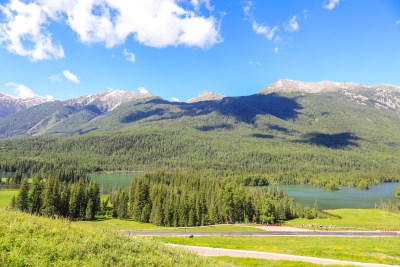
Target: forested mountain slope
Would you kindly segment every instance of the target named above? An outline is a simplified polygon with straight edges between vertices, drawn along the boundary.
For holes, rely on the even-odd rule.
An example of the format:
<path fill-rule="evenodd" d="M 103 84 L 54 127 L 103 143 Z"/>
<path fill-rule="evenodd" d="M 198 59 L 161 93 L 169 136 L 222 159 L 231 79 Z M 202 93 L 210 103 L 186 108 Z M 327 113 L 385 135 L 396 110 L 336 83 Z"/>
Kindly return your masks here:
<path fill-rule="evenodd" d="M 2 170 L 20 167 L 35 169 L 50 169 L 62 167 L 79 167 L 88 171 L 111 170 L 143 170 L 147 171 L 164 170 L 198 171 L 208 175 L 227 175 L 263 177 L 270 182 L 308 182 L 325 184 L 334 180 L 341 184 L 351 184 L 365 178 L 372 182 L 398 180 L 400 176 L 400 115 L 394 107 L 390 107 L 389 102 L 396 102 L 397 91 L 385 91 L 387 97 L 377 105 L 376 90 L 370 87 L 364 89 L 351 89 L 325 90 L 315 92 L 307 92 L 297 89 L 284 92 L 263 92 L 255 95 L 239 97 L 226 97 L 222 99 L 192 103 L 172 103 L 156 97 L 128 102 L 94 119 L 82 119 L 82 123 L 74 117 L 89 114 L 94 110 L 82 110 L 57 123 L 39 134 L 51 136 L 0 142 L 0 161 Z M 4 139 L 7 129 L 1 127 Z M 365 94 L 362 101 L 356 96 Z"/>

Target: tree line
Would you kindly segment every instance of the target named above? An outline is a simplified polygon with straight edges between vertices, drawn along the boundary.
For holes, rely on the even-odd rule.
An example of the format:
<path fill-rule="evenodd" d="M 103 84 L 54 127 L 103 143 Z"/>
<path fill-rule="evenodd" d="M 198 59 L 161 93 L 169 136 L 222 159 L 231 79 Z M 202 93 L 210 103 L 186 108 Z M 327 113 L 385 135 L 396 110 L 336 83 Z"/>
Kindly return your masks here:
<path fill-rule="evenodd" d="M 76 183 L 62 183 L 58 176 L 49 176 L 44 180 L 41 173 L 34 174 L 32 185 L 30 186 L 27 178 L 22 179 L 17 197 L 14 196 L 10 204 L 10 208 L 19 210 L 49 217 L 58 216 L 68 218 L 72 220 L 94 220 L 96 212 L 100 210 L 100 197 L 101 197 L 99 184 L 97 181 L 80 178 Z"/>
<path fill-rule="evenodd" d="M 136 221 L 147 222 L 162 226 L 195 226 L 224 223 L 249 222 L 268 223 L 272 224 L 281 221 L 299 217 L 313 218 L 319 215 L 317 206 L 312 209 L 308 207 L 304 208 L 299 204 L 294 202 L 285 192 L 274 189 L 249 188 L 244 186 L 236 180 L 201 178 L 191 175 L 156 173 L 133 179 L 129 187 L 112 191 L 106 201 L 110 201 L 113 206 L 113 216 L 124 219 L 130 218 Z"/>

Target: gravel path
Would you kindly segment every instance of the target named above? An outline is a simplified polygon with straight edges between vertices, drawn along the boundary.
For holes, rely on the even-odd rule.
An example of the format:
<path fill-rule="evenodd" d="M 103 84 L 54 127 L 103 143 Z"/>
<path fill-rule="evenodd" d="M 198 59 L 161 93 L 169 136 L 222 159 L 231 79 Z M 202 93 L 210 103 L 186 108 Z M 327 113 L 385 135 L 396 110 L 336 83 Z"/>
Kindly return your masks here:
<path fill-rule="evenodd" d="M 273 253 L 265 252 L 260 252 L 243 250 L 239 250 L 216 248 L 204 247 L 192 246 L 188 246 L 172 244 L 167 244 L 170 246 L 182 248 L 193 252 L 200 255 L 207 256 L 219 256 L 238 257 L 253 258 L 275 260 L 282 260 L 299 261 L 312 263 L 316 264 L 331 265 L 347 265 L 360 266 L 383 267 L 388 267 L 399 266 L 397 265 L 392 265 L 378 264 L 357 262 L 336 260 L 303 256 Z"/>
<path fill-rule="evenodd" d="M 315 236 L 313 237 L 321 236 L 326 237 L 330 236 L 343 237 L 385 237 L 398 236 L 397 232 L 390 232 L 386 233 L 374 231 L 375 232 L 353 231 L 307 231 L 301 232 L 297 231 L 293 232 L 289 232 L 285 231 L 281 232 L 268 231 L 262 232 L 250 232 L 234 231 L 230 232 L 220 231 L 222 232 L 217 231 L 213 232 L 199 231 L 195 232 L 195 231 L 186 232 L 180 231 L 172 232 L 152 231 L 146 231 L 141 232 L 137 231 L 120 231 L 121 234 L 136 236 L 136 235 L 147 236 L 208 236 Z"/>

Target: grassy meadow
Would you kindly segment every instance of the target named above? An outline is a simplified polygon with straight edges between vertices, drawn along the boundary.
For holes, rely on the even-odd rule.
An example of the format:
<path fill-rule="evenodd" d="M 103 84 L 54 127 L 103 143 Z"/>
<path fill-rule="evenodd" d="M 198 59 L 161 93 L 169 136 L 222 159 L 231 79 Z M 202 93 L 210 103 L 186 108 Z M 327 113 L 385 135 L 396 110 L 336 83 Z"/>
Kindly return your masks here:
<path fill-rule="evenodd" d="M 17 194 L 19 190 L 17 189 L 1 189 L 0 192 L 0 208 L 4 208 L 8 206 L 10 203 L 13 196 Z"/>
<path fill-rule="evenodd" d="M 279 237 L 270 236 L 266 237 L 233 236 L 229 237 L 223 236 L 217 237 L 195 237 L 191 238 L 179 237 L 158 237 L 159 240 L 170 243 L 209 247 L 267 252 L 317 257 L 341 260 L 400 265 L 400 238 L 396 237 L 375 237 L 371 238 L 365 237 Z"/>
<path fill-rule="evenodd" d="M 251 266 L 255 267 L 259 266 L 282 267 L 306 267 L 327 266 L 340 266 L 342 267 L 347 265 L 322 265 L 296 261 L 276 260 L 257 259 L 251 258 L 237 258 L 221 256 L 222 257 L 214 257 L 214 258 L 225 261 L 225 262 L 234 264 L 240 266 Z"/>
<path fill-rule="evenodd" d="M 0 210 L 0 265 L 13 266 L 218 266 L 225 266 L 230 264 L 210 258 L 201 257 L 183 250 L 165 246 L 151 238 L 127 237 L 106 230 L 102 230 L 62 220 L 45 218 L 14 211 Z"/>
<path fill-rule="evenodd" d="M 395 213 L 377 209 L 339 209 L 337 210 L 327 210 L 326 212 L 339 217 L 328 217 L 324 219 L 296 219 L 286 222 L 287 225 L 297 226 L 306 225 L 329 225 L 334 225 L 347 228 L 351 226 L 351 228 L 378 229 L 400 229 L 400 215 Z"/>

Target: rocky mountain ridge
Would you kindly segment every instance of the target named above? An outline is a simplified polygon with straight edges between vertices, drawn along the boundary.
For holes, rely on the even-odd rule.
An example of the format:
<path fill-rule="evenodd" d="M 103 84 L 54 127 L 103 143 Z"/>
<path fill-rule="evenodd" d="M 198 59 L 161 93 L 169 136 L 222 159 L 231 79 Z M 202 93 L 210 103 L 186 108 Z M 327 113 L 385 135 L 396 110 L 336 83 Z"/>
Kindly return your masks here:
<path fill-rule="evenodd" d="M 111 90 L 109 91 L 100 93 L 92 95 L 88 95 L 79 97 L 69 100 L 63 101 L 66 105 L 72 106 L 76 108 L 82 108 L 91 105 L 95 105 L 102 113 L 106 113 L 111 111 L 123 104 L 129 102 L 136 100 L 148 98 L 155 96 L 150 93 L 137 93 L 124 90 Z"/>
<path fill-rule="evenodd" d="M 383 109 L 391 109 L 400 112 L 400 87 L 388 84 L 381 84 L 370 86 L 368 86 L 350 82 L 344 82 L 342 83 L 330 81 L 314 82 L 309 82 L 297 81 L 285 79 L 281 79 L 262 90 L 258 94 L 283 93 L 303 93 L 314 94 L 332 92 L 338 92 L 346 96 L 350 99 L 362 105 L 373 104 L 376 108 Z"/>
<path fill-rule="evenodd" d="M 201 93 L 201 94 L 194 98 L 189 99 L 186 103 L 193 103 L 205 101 L 218 101 L 226 97 L 224 94 L 216 94 L 210 91 L 207 90 Z"/>
<path fill-rule="evenodd" d="M 0 118 L 2 118 L 14 113 L 18 112 L 24 109 L 37 105 L 53 101 L 54 100 L 50 99 L 39 97 L 30 97 L 26 98 L 20 97 L 15 97 L 7 94 L 1 93 L 0 94 Z"/>

